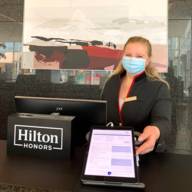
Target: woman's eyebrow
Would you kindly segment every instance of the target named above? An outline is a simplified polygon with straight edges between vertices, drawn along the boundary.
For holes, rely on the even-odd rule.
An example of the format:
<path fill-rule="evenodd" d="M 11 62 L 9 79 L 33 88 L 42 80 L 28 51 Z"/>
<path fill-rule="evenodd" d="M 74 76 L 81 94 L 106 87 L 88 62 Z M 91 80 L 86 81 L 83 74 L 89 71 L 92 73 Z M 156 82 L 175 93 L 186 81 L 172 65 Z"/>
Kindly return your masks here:
<path fill-rule="evenodd" d="M 132 55 L 128 53 L 124 54 L 127 56 L 138 57 L 142 57 L 143 59 L 144 55 L 139 55 L 141 54 L 137 55 L 132 56 Z"/>
<path fill-rule="evenodd" d="M 133 56 L 131 54 L 127 53 L 124 55 L 129 56 Z"/>

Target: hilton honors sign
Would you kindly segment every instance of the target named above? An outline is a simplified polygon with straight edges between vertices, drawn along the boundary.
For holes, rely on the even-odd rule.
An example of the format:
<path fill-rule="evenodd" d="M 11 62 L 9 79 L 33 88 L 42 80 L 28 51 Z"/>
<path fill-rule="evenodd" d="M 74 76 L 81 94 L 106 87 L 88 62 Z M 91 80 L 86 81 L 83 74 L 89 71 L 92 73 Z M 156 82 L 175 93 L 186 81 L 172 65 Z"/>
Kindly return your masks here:
<path fill-rule="evenodd" d="M 14 128 L 14 146 L 16 146 L 24 148 L 40 150 L 50 150 L 48 151 L 55 150 L 63 150 L 63 128 L 37 126 L 19 125 L 15 125 Z"/>
<path fill-rule="evenodd" d="M 69 116 L 64 116 L 54 117 L 50 115 L 36 115 L 38 114 L 27 115 L 13 114 L 8 117 L 8 130 L 7 145 L 7 149 L 8 155 L 15 154 L 28 155 L 55 158 L 70 158 L 71 152 L 71 137 L 72 122 L 75 117 Z"/>

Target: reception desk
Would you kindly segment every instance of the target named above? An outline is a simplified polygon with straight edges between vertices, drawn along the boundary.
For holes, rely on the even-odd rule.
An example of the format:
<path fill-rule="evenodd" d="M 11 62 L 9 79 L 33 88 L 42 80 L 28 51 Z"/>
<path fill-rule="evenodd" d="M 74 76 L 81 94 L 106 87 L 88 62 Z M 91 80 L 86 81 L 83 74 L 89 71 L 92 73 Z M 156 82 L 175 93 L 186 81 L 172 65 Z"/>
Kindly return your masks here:
<path fill-rule="evenodd" d="M 83 159 L 87 146 L 83 146 L 75 150 L 71 160 L 42 159 L 42 158 L 23 156 L 7 156 L 6 151 L 6 140 L 0 140 L 0 189 L 11 192 L 22 190 L 23 191 L 32 191 L 39 192 L 43 191 L 50 192 L 57 192 L 72 191 L 79 192 L 96 191 L 100 192 L 105 191 L 109 192 L 120 191 L 137 191 L 139 190 L 116 188 L 84 186 L 80 182 L 80 177 Z M 142 156 L 140 163 L 141 180 L 146 184 L 146 188 L 142 191 L 151 192 L 164 192 L 168 191 L 171 192 L 192 191 L 192 155 L 183 155 L 160 153 L 153 153 L 153 154 Z"/>

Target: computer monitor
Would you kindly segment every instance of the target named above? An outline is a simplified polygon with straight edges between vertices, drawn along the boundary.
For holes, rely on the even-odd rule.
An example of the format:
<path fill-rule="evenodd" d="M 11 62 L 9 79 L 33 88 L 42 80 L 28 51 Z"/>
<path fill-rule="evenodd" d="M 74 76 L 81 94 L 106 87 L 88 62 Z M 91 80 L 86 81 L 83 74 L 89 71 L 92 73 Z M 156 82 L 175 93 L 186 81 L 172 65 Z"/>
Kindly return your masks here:
<path fill-rule="evenodd" d="M 62 115 L 71 116 L 75 116 L 74 131 L 73 130 L 74 133 L 72 137 L 75 137 L 75 142 L 80 143 L 86 142 L 85 141 L 85 136 L 86 134 L 89 130 L 91 126 L 96 125 L 105 125 L 107 121 L 107 101 L 101 100 L 76 99 L 60 98 L 41 97 L 21 96 L 15 96 L 16 111 L 19 113 L 28 113 L 43 114 Z"/>

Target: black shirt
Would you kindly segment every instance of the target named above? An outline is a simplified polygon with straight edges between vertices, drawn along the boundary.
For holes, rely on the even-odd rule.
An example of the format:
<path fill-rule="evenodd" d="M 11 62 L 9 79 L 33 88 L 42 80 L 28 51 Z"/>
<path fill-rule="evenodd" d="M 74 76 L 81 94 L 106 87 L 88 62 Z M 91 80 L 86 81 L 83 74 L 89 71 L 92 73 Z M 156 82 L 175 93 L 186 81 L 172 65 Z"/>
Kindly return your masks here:
<path fill-rule="evenodd" d="M 157 126 L 160 130 L 161 138 L 165 136 L 169 132 L 170 128 L 171 116 L 171 101 L 169 89 L 167 85 L 163 82 L 158 80 L 151 80 L 147 77 L 145 72 L 134 78 L 134 81 L 127 97 L 131 97 L 135 96 L 136 100 L 125 102 L 123 105 L 121 110 L 119 110 L 119 92 L 122 79 L 122 76 L 118 75 L 114 75 L 109 78 L 105 84 L 102 94 L 102 99 L 107 100 L 107 118 L 108 122 L 112 122 L 117 125 L 120 123 L 125 126 L 129 126 L 133 127 L 135 131 L 142 132 L 146 125 L 153 125 Z"/>

